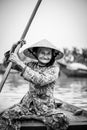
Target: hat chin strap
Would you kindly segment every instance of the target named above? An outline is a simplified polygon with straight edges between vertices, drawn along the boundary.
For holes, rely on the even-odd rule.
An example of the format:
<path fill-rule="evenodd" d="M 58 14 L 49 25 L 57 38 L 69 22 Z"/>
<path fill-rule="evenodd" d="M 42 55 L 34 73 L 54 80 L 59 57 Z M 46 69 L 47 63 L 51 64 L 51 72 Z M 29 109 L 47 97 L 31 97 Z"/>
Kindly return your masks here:
<path fill-rule="evenodd" d="M 36 57 L 36 52 L 35 54 L 32 50 L 28 49 L 29 52 L 32 53 L 32 54 L 38 61 L 37 55 Z"/>

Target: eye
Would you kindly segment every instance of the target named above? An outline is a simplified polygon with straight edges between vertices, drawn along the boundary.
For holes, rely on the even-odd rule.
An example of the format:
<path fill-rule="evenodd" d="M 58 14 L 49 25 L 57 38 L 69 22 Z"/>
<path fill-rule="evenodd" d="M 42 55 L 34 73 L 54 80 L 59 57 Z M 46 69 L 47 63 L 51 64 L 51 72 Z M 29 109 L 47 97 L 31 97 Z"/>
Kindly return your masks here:
<path fill-rule="evenodd" d="M 42 52 L 40 53 L 44 55 L 44 52 Z"/>
<path fill-rule="evenodd" d="M 50 53 L 52 52 L 48 52 L 48 55 L 52 54 Z"/>

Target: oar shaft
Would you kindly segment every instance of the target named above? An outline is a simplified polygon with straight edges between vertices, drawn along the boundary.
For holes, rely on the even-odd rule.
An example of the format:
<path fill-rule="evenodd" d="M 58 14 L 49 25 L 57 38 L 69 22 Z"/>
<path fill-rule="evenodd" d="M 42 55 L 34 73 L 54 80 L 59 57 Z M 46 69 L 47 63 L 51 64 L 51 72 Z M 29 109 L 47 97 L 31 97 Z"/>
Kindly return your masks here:
<path fill-rule="evenodd" d="M 12 62 L 11 61 L 6 69 L 5 74 L 3 76 L 2 80 L 0 84 L 0 93 L 6 80 L 10 72 L 12 66 Z"/>
<path fill-rule="evenodd" d="M 12 66 L 12 62 L 11 61 L 6 69 L 5 74 L 3 76 L 2 80 L 0 84 L 0 93 L 6 80 L 10 72 Z M 18 49 L 19 51 L 19 49 L 21 46 L 21 45 L 20 43 L 15 50 L 14 54 L 15 52 L 16 54 Z"/>
<path fill-rule="evenodd" d="M 34 9 L 28 22 L 22 35 L 20 39 L 20 40 L 24 39 L 27 33 L 32 22 L 35 15 L 42 0 L 38 0 L 38 1 Z M 0 84 L 0 93 L 6 80 L 10 72 L 12 66 L 12 62 L 10 62 L 6 70 L 4 75 Z M 21 47 L 21 44 L 19 44 L 15 50 L 14 54 L 15 52 L 16 54 Z"/>
<path fill-rule="evenodd" d="M 36 13 L 40 4 L 42 0 L 38 0 L 38 1 L 32 13 L 28 23 L 27 24 L 25 29 L 20 39 L 24 39 L 27 33 L 27 31 L 28 31 L 31 24 Z"/>

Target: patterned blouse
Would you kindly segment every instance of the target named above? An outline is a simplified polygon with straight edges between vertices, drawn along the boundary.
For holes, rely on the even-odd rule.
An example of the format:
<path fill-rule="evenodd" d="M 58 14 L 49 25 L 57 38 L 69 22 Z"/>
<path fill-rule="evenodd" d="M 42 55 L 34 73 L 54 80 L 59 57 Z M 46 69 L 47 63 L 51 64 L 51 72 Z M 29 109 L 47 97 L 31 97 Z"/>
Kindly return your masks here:
<path fill-rule="evenodd" d="M 40 107 L 42 109 L 40 113 L 44 110 L 46 113 L 48 109 L 49 111 L 49 108 L 54 108 L 54 97 L 53 95 L 55 84 L 56 79 L 58 78 L 59 68 L 58 64 L 55 63 L 55 64 L 49 67 L 45 67 L 39 66 L 37 62 L 30 62 L 26 67 L 22 73 L 21 75 L 25 78 L 23 79 L 25 79 L 30 82 L 29 85 L 29 91 L 24 97 L 21 102 L 22 106 L 24 103 L 24 105 L 28 105 L 28 109 L 30 107 L 29 105 L 33 100 L 33 103 L 37 105 L 37 107 Z"/>

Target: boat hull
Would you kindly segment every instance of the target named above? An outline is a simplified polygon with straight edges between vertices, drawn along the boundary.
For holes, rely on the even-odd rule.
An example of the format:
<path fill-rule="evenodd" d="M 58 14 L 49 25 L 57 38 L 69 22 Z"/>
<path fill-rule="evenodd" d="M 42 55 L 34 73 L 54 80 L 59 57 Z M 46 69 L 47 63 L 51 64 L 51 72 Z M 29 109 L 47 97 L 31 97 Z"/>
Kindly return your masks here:
<path fill-rule="evenodd" d="M 38 120 L 34 119 L 30 118 L 32 119 L 28 118 L 30 119 L 26 118 L 28 119 L 16 120 L 16 123 L 18 121 L 19 122 L 20 120 L 21 124 L 20 122 L 21 126 L 20 124 L 20 130 L 53 130 L 53 129 L 49 127 L 49 128 L 44 125 L 46 124 L 44 124 L 40 121 L 37 119 Z M 87 122 L 83 123 L 79 122 L 80 123 L 70 124 L 67 130 L 87 130 Z M 19 130 L 19 129 L 18 128 L 18 130 Z"/>

